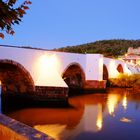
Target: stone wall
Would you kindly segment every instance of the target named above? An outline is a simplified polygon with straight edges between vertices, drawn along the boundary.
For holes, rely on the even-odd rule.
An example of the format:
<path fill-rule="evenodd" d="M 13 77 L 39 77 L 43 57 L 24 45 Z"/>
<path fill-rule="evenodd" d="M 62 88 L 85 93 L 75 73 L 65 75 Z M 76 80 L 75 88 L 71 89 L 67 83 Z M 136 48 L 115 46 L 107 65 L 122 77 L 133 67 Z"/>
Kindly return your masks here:
<path fill-rule="evenodd" d="M 0 80 L 2 84 L 2 91 L 5 93 L 9 92 L 14 93 L 16 92 L 19 93 L 33 92 L 34 90 L 34 83 L 29 73 L 19 64 L 13 61 L 5 60 L 1 60 L 0 63 Z"/>
<path fill-rule="evenodd" d="M 106 88 L 106 80 L 99 81 L 91 80 L 87 80 L 86 82 L 85 80 L 84 90 L 94 90 L 92 91 L 97 90 L 105 90 Z"/>
<path fill-rule="evenodd" d="M 0 117 L 0 136 L 5 139 L 6 137 L 6 140 L 33 140 L 55 140 L 52 137 L 48 136 L 45 134 L 33 128 L 13 119 L 1 114 Z"/>
<path fill-rule="evenodd" d="M 68 88 L 62 87 L 50 87 L 36 86 L 35 89 L 35 94 L 34 98 L 35 100 L 46 101 L 60 101 L 67 102 L 68 96 Z"/>

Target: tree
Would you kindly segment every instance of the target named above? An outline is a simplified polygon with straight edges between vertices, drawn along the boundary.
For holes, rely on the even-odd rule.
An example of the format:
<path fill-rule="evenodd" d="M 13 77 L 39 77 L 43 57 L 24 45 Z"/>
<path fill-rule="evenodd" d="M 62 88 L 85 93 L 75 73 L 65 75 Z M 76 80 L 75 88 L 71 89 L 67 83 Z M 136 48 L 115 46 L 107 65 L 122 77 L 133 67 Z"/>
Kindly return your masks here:
<path fill-rule="evenodd" d="M 32 2 L 27 0 L 25 1 L 20 5 L 17 7 L 15 7 L 17 0 L 0 0 L 0 38 L 4 38 L 4 34 L 1 32 L 3 31 L 7 33 L 8 34 L 14 35 L 13 34 L 15 33 L 12 26 L 16 24 L 19 24 L 20 23 L 22 18 L 23 18 L 24 14 L 26 14 L 26 10 L 30 8 L 26 5 L 32 4 L 30 3 Z"/>

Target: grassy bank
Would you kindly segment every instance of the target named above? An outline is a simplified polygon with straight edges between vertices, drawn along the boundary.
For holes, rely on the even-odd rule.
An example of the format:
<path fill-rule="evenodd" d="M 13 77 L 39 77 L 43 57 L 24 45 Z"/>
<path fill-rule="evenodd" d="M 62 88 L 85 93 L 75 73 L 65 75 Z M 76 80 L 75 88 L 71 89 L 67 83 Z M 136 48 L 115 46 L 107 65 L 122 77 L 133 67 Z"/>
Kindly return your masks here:
<path fill-rule="evenodd" d="M 138 87 L 140 88 L 140 74 L 134 74 L 130 75 L 126 74 L 118 74 L 120 75 L 116 78 L 110 78 L 109 81 L 111 86 L 114 87 L 125 87 L 123 88 L 128 87 L 135 87 L 133 88 Z"/>

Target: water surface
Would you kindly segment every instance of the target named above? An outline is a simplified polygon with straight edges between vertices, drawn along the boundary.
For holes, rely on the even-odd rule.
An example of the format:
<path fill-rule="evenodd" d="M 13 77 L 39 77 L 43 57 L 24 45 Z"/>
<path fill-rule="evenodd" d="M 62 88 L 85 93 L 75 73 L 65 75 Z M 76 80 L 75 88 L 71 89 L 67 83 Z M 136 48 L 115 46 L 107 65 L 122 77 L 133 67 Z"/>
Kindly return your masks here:
<path fill-rule="evenodd" d="M 32 108 L 28 107 L 16 110 L 11 110 L 7 112 L 2 112 L 9 116 L 24 123 L 33 127 L 36 129 L 48 134 L 53 137 L 57 140 L 125 140 L 140 140 L 140 132 L 139 134 L 140 126 L 140 93 L 135 94 L 125 89 L 111 89 L 106 93 L 87 94 L 78 96 L 71 97 L 69 100 L 71 107 L 65 108 L 58 108 L 36 107 Z"/>

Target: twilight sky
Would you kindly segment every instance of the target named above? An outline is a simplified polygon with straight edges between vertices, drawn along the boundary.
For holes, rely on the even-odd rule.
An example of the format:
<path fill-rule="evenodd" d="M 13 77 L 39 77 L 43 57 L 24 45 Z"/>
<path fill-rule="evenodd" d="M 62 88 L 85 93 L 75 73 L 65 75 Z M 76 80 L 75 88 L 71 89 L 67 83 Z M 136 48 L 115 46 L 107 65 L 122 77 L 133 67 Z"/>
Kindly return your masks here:
<path fill-rule="evenodd" d="M 29 46 L 33 47 L 50 49 L 55 48 L 61 47 L 81 44 L 106 39 L 140 39 L 140 0 L 31 0 L 32 4 L 23 19 L 23 22 L 19 25 L 14 26 L 15 32 L 15 36 L 6 35 L 4 40 L 0 39 L 0 44 L 4 44 L 20 46 Z"/>

